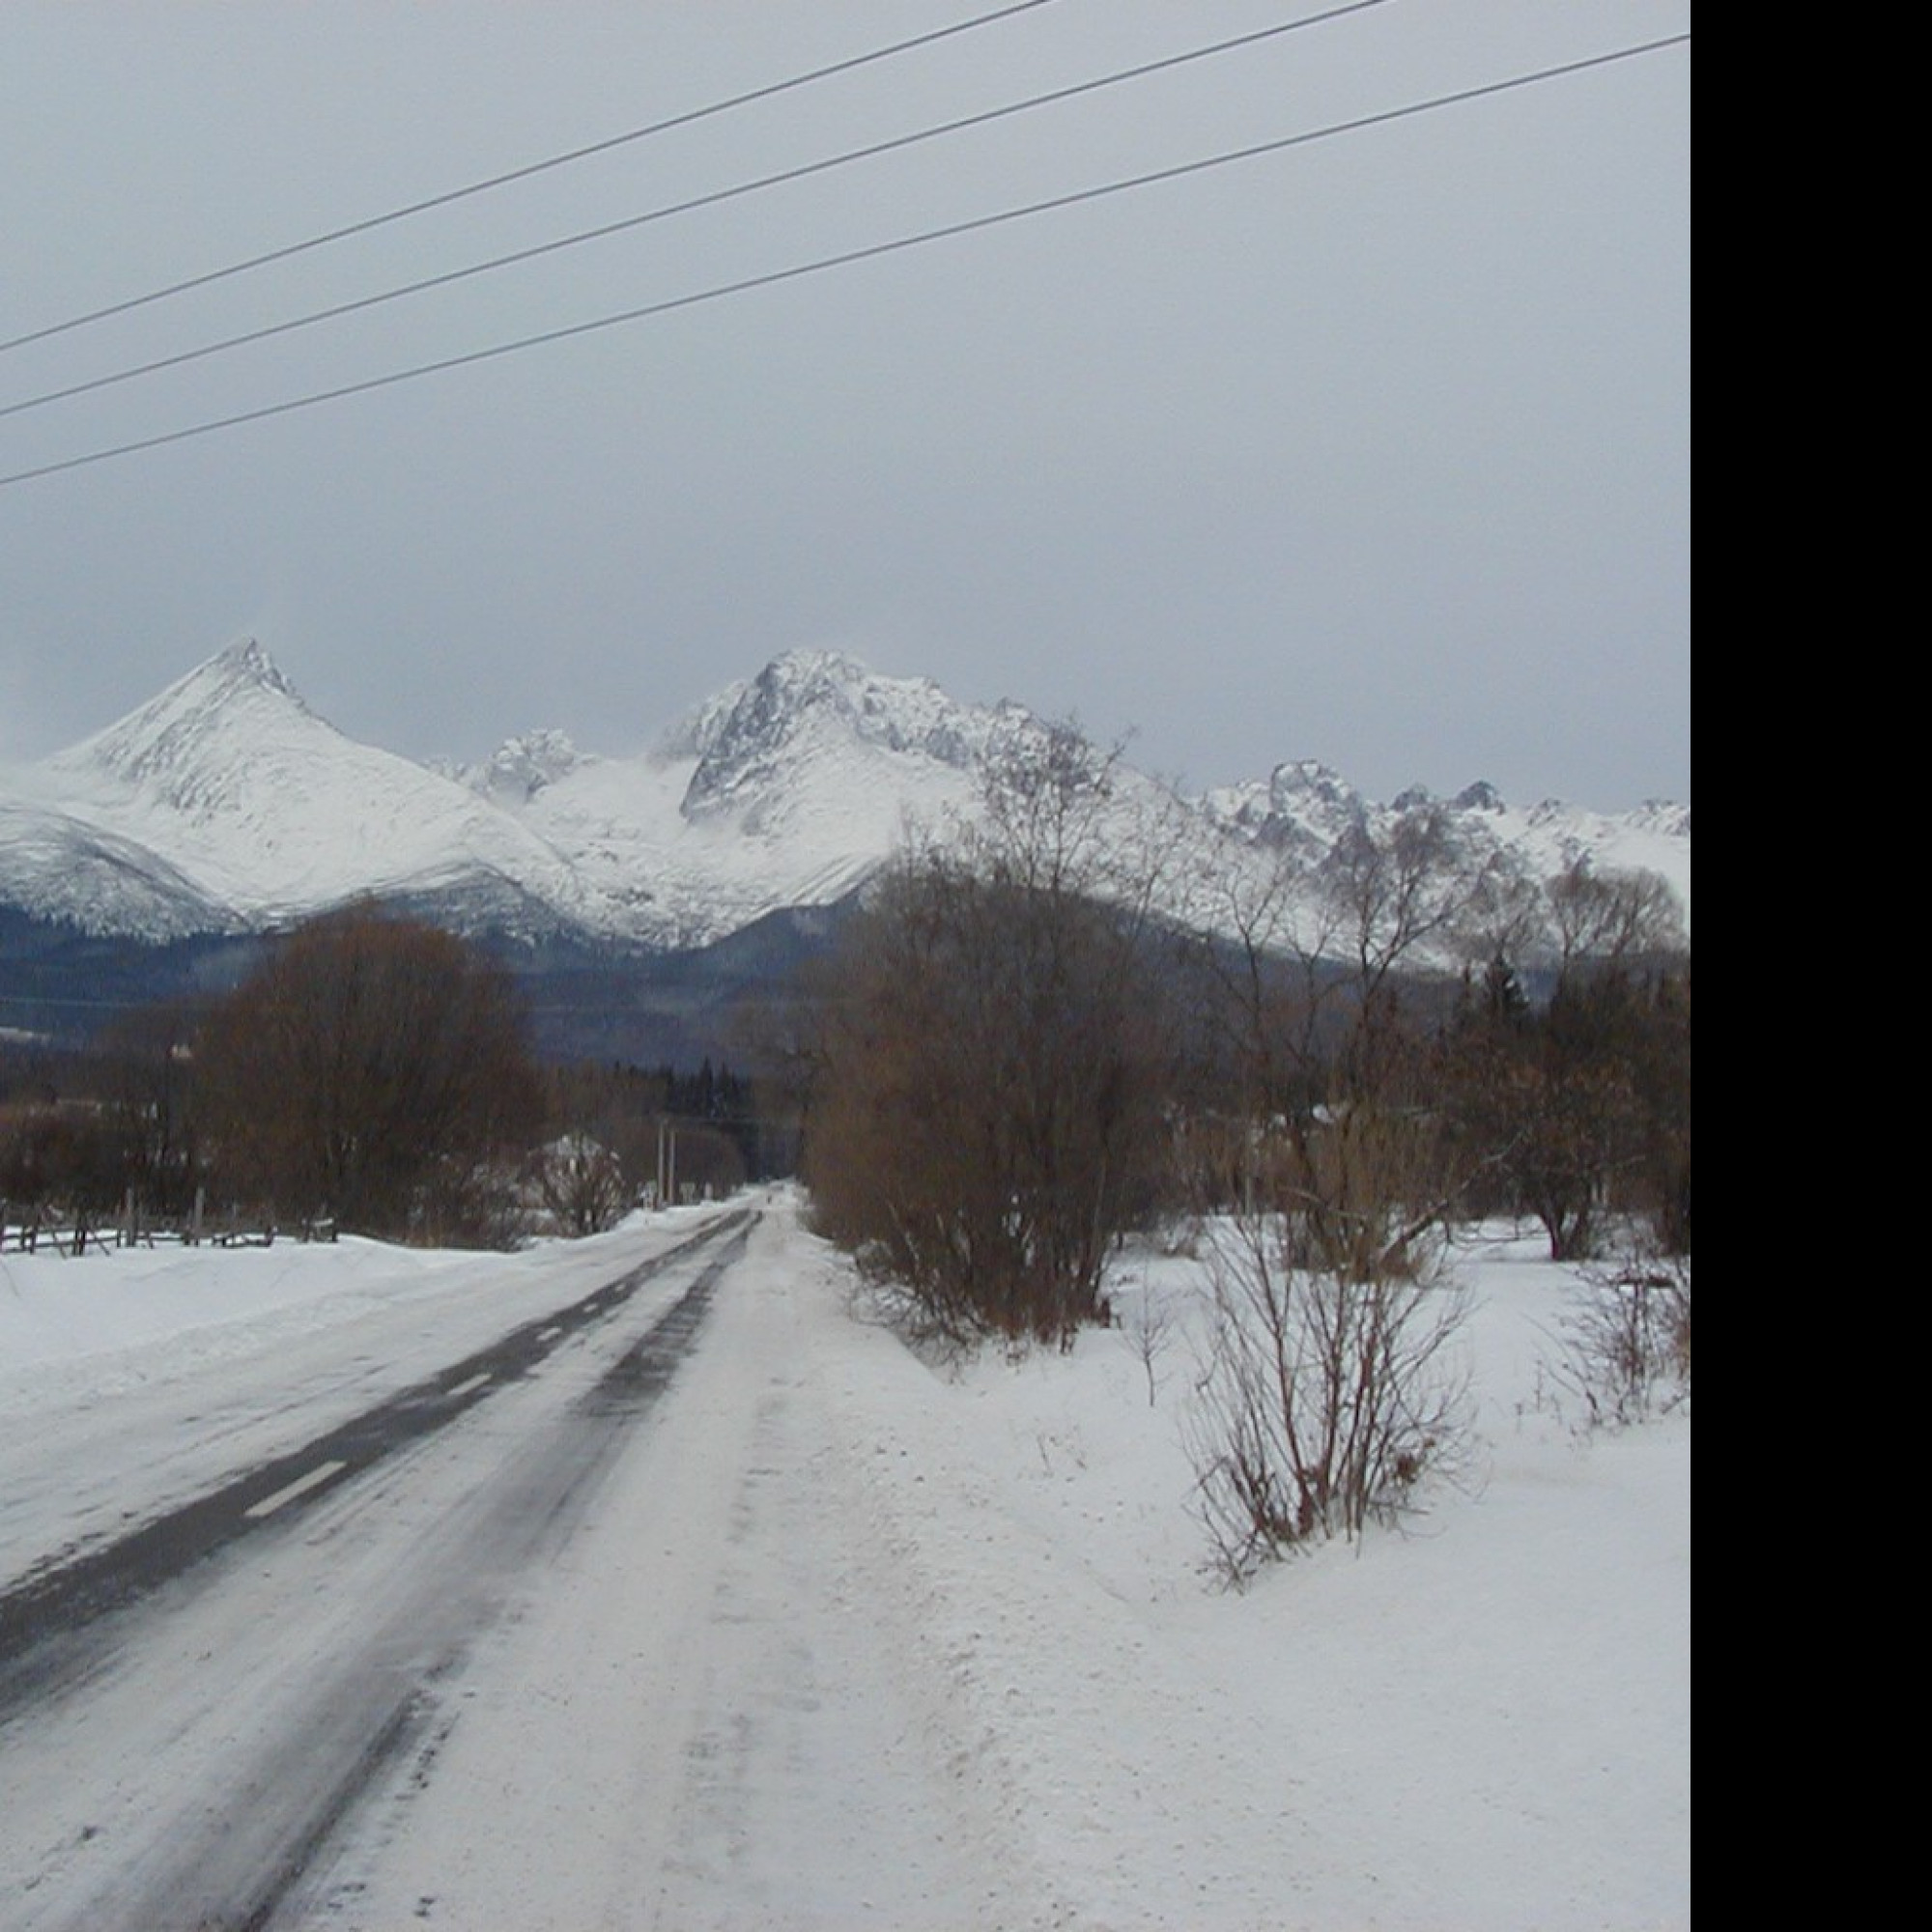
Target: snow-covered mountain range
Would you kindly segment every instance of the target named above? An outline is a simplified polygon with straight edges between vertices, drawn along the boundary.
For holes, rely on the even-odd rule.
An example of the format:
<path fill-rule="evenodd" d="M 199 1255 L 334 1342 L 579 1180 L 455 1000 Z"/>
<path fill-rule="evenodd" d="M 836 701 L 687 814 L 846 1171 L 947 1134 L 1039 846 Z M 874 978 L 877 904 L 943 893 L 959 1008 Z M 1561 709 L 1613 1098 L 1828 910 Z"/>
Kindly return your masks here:
<path fill-rule="evenodd" d="M 710 944 L 781 908 L 833 904 L 862 886 L 915 828 L 936 837 L 976 820 L 989 765 L 1047 755 L 1054 730 L 1017 705 L 964 706 L 927 681 L 880 677 L 840 655 L 790 653 L 696 709 L 641 756 L 596 756 L 551 730 L 510 740 L 483 764 L 434 768 L 353 740 L 313 714 L 259 643 L 230 647 L 99 734 L 38 763 L 0 770 L 0 905 L 94 933 L 150 940 L 269 930 L 364 895 L 405 904 L 462 930 L 663 951 Z M 1201 880 L 1285 845 L 1320 854 L 1352 824 L 1382 822 L 1418 803 L 1414 795 L 1378 806 L 1322 765 L 1282 764 L 1267 779 L 1188 799 L 1116 762 L 1101 835 L 1123 839 L 1159 818 L 1171 877 Z M 1475 863 L 1501 851 L 1528 875 L 1548 878 L 1581 855 L 1600 867 L 1661 872 L 1690 910 L 1689 808 L 1659 804 L 1612 816 L 1551 802 L 1519 812 L 1479 783 L 1445 804 L 1458 844 Z"/>

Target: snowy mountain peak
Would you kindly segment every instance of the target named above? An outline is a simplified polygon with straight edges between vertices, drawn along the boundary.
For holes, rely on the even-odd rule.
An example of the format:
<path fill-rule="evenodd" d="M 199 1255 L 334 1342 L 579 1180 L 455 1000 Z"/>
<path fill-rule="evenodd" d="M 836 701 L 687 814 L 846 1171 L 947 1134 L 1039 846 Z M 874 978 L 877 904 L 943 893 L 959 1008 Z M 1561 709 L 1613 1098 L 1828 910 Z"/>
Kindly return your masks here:
<path fill-rule="evenodd" d="M 254 699 L 276 702 L 305 717 L 314 717 L 302 696 L 264 646 L 254 638 L 244 638 L 213 656 L 157 696 L 143 712 L 167 703 L 184 712 L 192 709 L 213 712 Z"/>
<path fill-rule="evenodd" d="M 198 805 L 213 771 L 237 753 L 290 734 L 337 733 L 315 716 L 260 643 L 249 638 L 230 646 L 113 724 L 58 756 L 54 764 L 74 775 L 91 771 L 138 788 L 178 809 L 190 811 Z"/>
<path fill-rule="evenodd" d="M 1201 803 L 1208 816 L 1240 835 L 1272 844 L 1296 844 L 1312 838 L 1327 843 L 1366 819 L 1369 808 L 1358 792 L 1330 767 L 1312 759 L 1287 762 L 1275 767 L 1268 779 L 1210 791 Z"/>
<path fill-rule="evenodd" d="M 486 796 L 515 805 L 526 804 L 543 790 L 591 760 L 579 751 L 566 732 L 546 727 L 507 739 L 484 764 L 476 765 L 432 761 L 431 768 Z"/>
<path fill-rule="evenodd" d="M 928 680 L 878 675 L 855 660 L 838 653 L 800 651 L 784 654 L 768 665 L 747 688 L 729 722 L 732 733 L 744 740 L 768 742 L 790 735 L 815 716 L 834 716 L 859 738 L 897 751 L 916 749 L 933 753 L 947 762 L 963 762 L 966 753 L 947 728 L 960 724 L 965 711 Z M 944 749 L 934 753 L 935 737 Z"/>
<path fill-rule="evenodd" d="M 876 751 L 920 756 L 955 770 L 966 770 L 983 748 L 990 726 L 987 716 L 958 704 L 928 680 L 882 677 L 841 653 L 799 651 L 782 655 L 687 722 L 681 741 L 699 759 L 683 802 L 687 815 L 706 815 L 739 806 L 752 794 L 781 782 L 784 770 L 808 759 Z"/>
<path fill-rule="evenodd" d="M 92 738 L 37 765 L 0 773 L 0 903 L 100 930 L 153 934 L 263 929 L 369 894 L 413 905 L 465 930 L 580 934 L 603 942 L 656 948 L 707 945 L 780 908 L 831 905 L 863 886 L 914 831 L 940 837 L 981 816 L 988 777 L 1054 756 L 1055 730 L 1019 704 L 965 705 L 925 679 L 882 676 L 836 651 L 789 652 L 696 709 L 647 757 L 584 755 L 560 730 L 538 730 L 508 740 L 482 765 L 431 768 L 350 739 L 314 714 L 257 640 L 242 639 Z M 1533 877 L 1549 878 L 1576 862 L 1660 871 L 1690 905 L 1689 809 L 1656 803 L 1612 819 L 1549 801 L 1523 814 L 1479 784 L 1443 806 L 1418 792 L 1387 806 L 1369 801 L 1330 767 L 1305 759 L 1279 765 L 1267 778 L 1187 800 L 1123 766 L 1116 773 L 1102 842 L 1134 853 L 1163 813 L 1188 847 L 1173 875 L 1207 881 L 1228 867 L 1293 857 L 1316 867 L 1339 840 L 1424 803 L 1453 819 L 1456 847 L 1473 860 L 1499 853 Z"/>
<path fill-rule="evenodd" d="M 1359 804 L 1358 794 L 1336 771 L 1317 760 L 1305 759 L 1279 764 L 1275 767 L 1268 781 L 1269 792 L 1274 799 L 1283 802 L 1298 796 L 1312 797 L 1325 805 L 1347 809 Z"/>
<path fill-rule="evenodd" d="M 1670 801 L 1650 798 L 1625 816 L 1627 821 L 1634 829 L 1687 840 L 1690 838 L 1690 807 Z"/>
<path fill-rule="evenodd" d="M 247 637 L 216 655 L 203 670 L 219 668 L 223 675 L 240 684 L 254 684 L 293 698 L 298 704 L 301 702 L 292 684 L 257 639 Z"/>
<path fill-rule="evenodd" d="M 249 639 L 230 647 L 97 735 L 21 774 L 15 844 L 43 855 L 35 867 L 0 868 L 22 876 L 16 903 L 49 908 L 95 929 L 176 930 L 191 907 L 205 929 L 259 929 L 370 895 L 445 907 L 451 919 L 534 931 L 577 919 L 583 891 L 565 861 L 492 803 L 400 755 L 356 743 L 313 713 L 261 645 Z M 92 857 L 86 892 L 77 898 L 55 869 L 71 851 Z M 115 855 L 145 852 L 152 863 L 118 862 L 127 883 L 117 883 Z M 167 905 L 166 919 L 153 911 L 157 891 Z"/>

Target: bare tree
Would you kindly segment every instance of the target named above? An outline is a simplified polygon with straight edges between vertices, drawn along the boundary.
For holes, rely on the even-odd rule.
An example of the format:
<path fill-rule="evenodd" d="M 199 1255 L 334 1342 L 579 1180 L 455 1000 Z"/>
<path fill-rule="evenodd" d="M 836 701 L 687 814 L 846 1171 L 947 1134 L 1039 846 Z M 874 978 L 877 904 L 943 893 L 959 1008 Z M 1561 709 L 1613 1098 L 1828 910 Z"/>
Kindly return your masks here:
<path fill-rule="evenodd" d="M 958 1338 L 980 1332 L 1059 1342 L 1100 1314 L 1100 1276 L 1117 1236 L 1135 1219 L 1158 1148 L 1158 1090 L 1150 1073 L 1143 994 L 1106 909 L 979 876 L 935 854 L 895 875 L 854 930 L 827 1063 L 808 1128 L 806 1171 L 827 1231 L 910 1291 L 919 1321 Z"/>
<path fill-rule="evenodd" d="M 1474 860 L 1456 843 L 1453 823 L 1440 804 L 1423 798 L 1380 820 L 1362 813 L 1324 850 L 1305 839 L 1279 842 L 1258 863 L 1231 867 L 1213 923 L 1226 938 L 1207 949 L 1219 986 L 1228 1048 L 1248 1085 L 1250 1104 L 1277 1114 L 1294 1100 L 1332 1098 L 1385 1084 L 1378 1058 L 1386 1044 L 1398 1060 L 1406 1054 L 1400 1018 L 1402 985 L 1429 974 L 1440 976 L 1507 900 L 1508 873 L 1497 859 Z"/>
<path fill-rule="evenodd" d="M 958 1340 L 985 1333 L 1061 1343 L 1103 1314 L 1102 1272 L 1121 1233 L 1143 1215 L 1162 1145 L 1160 1059 L 1165 1046 L 1156 980 L 1148 967 L 1147 897 L 1098 896 L 1099 814 L 1107 805 L 1111 762 L 1062 729 L 1039 756 L 996 763 L 987 838 L 909 854 L 877 891 L 830 980 L 829 1018 L 808 1122 L 805 1167 L 823 1229 L 902 1291 L 913 1322 Z"/>
<path fill-rule="evenodd" d="M 1668 883 L 1659 874 L 1643 870 L 1597 870 L 1586 854 L 1577 859 L 1548 889 L 1550 923 L 1558 951 L 1560 974 L 1632 965 L 1647 957 L 1682 952 L 1687 944 L 1682 908 Z"/>
<path fill-rule="evenodd" d="M 187 1214 L 202 1176 L 194 1095 L 195 1067 L 193 1042 L 200 1017 L 198 1009 L 179 1002 L 137 1009 L 107 1030 L 97 1050 L 101 1096 L 119 1124 L 128 1151 L 128 1169 L 123 1180 L 148 1213 L 178 1218 Z"/>
<path fill-rule="evenodd" d="M 1582 1261 L 1598 1251 L 1606 1214 L 1636 1212 L 1653 1219 L 1668 1246 L 1688 1249 L 1690 1234 L 1690 974 L 1681 915 L 1666 882 L 1649 873 L 1595 873 L 1580 861 L 1550 886 L 1547 905 L 1559 959 L 1554 989 L 1542 1009 L 1494 995 L 1514 978 L 1498 953 L 1483 999 L 1466 998 L 1449 1038 L 1445 1086 L 1461 1128 L 1470 1143 L 1487 1149 L 1517 1210 L 1535 1214 L 1548 1233 L 1552 1260 Z"/>
<path fill-rule="evenodd" d="M 1452 1345 L 1464 1316 L 1463 1294 L 1444 1264 L 1444 1227 L 1462 1187 L 1458 1149 L 1445 1131 L 1429 1032 L 1409 1009 L 1425 969 L 1438 978 L 1489 902 L 1493 867 L 1467 863 L 1440 808 L 1421 800 L 1379 824 L 1364 815 L 1324 854 L 1286 849 L 1275 878 L 1241 908 L 1237 948 L 1218 953 L 1234 1082 L 1242 1121 L 1241 1174 L 1209 1262 L 1212 1323 L 1190 1417 L 1199 1506 L 1224 1574 L 1238 1581 L 1261 1560 L 1312 1538 L 1358 1535 L 1367 1523 L 1412 1507 L 1422 1479 L 1459 1464 L 1467 1423 Z"/>
<path fill-rule="evenodd" d="M 1155 1406 L 1161 1381 L 1160 1363 L 1174 1338 L 1177 1324 L 1173 1306 L 1143 1282 L 1137 1292 L 1127 1294 L 1116 1292 L 1110 1298 L 1121 1330 L 1143 1369 L 1150 1408 Z"/>
<path fill-rule="evenodd" d="M 540 1111 L 520 1010 L 503 975 L 463 941 L 429 926 L 359 911 L 317 921 L 292 934 L 249 980 L 213 1011 L 195 1053 L 206 1130 L 227 1191 L 301 1218 L 331 1216 L 347 1228 L 394 1236 L 501 1239 L 506 1226 L 498 1213 Z"/>
<path fill-rule="evenodd" d="M 73 1254 L 82 1253 L 97 1231 L 112 1221 L 134 1168 L 136 1149 L 125 1124 L 112 1110 L 79 1100 L 9 1111 L 13 1118 L 0 1117 L 0 1199 L 21 1216 L 24 1241 L 32 1248 L 42 1228 L 69 1230 Z"/>

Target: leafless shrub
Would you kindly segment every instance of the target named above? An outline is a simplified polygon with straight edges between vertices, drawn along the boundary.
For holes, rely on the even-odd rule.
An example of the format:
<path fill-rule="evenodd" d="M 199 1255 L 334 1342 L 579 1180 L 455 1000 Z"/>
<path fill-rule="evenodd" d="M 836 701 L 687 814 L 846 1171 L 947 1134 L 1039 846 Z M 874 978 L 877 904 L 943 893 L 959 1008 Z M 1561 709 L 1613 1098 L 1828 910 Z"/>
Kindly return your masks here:
<path fill-rule="evenodd" d="M 1230 1583 L 1242 1584 L 1260 1563 L 1314 1540 L 1358 1537 L 1371 1521 L 1393 1521 L 1417 1507 L 1423 1478 L 1461 1469 L 1468 1430 L 1467 1381 L 1455 1346 L 1466 1317 L 1466 1293 L 1445 1265 L 1440 1243 L 1410 1236 L 1371 1270 L 1313 1264 L 1292 1214 L 1233 1217 L 1210 1268 L 1211 1327 L 1187 1425 L 1197 1482 L 1195 1505 L 1208 1534 L 1215 1567 Z"/>
<path fill-rule="evenodd" d="M 1577 1293 L 1563 1322 L 1561 1358 L 1552 1366 L 1552 1378 L 1561 1389 L 1583 1402 L 1590 1427 L 1624 1427 L 1675 1407 L 1689 1397 L 1690 1384 L 1690 1257 L 1638 1252 L 1579 1271 Z"/>
<path fill-rule="evenodd" d="M 449 1155 L 439 1159 L 422 1179 L 412 1210 L 409 1238 L 428 1247 L 464 1246 L 509 1252 L 521 1247 L 536 1232 L 534 1218 L 525 1199 L 519 1163 L 507 1156 L 479 1159 Z"/>
<path fill-rule="evenodd" d="M 545 1208 L 557 1231 L 569 1236 L 583 1236 L 608 1231 L 621 1219 L 631 1204 L 632 1194 L 617 1154 L 584 1133 L 572 1131 L 562 1135 L 531 1154 L 527 1171 Z"/>

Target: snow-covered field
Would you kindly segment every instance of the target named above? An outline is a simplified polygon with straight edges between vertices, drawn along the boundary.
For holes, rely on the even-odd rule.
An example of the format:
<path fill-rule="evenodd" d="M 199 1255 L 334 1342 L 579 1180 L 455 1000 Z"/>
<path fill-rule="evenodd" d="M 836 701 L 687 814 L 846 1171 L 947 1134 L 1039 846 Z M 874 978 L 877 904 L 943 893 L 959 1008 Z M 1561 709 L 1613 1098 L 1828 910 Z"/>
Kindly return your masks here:
<path fill-rule="evenodd" d="M 1690 1415 L 1581 1440 L 1540 1396 L 1568 1281 L 1526 1238 L 1465 1243 L 1481 1446 L 1472 1485 L 1436 1493 L 1413 1526 L 1269 1569 L 1241 1595 L 1213 1587 L 1180 1435 L 1191 1380 L 1185 1312 L 1202 1285 L 1185 1258 L 1130 1256 L 1115 1295 L 1128 1327 L 1084 1335 L 1072 1352 L 933 1370 L 855 1307 L 847 1271 L 776 1193 L 668 1393 L 548 1559 L 521 1577 L 438 1694 L 433 1741 L 345 1819 L 272 1923 L 352 1927 L 742 1927 L 1659 1928 L 1690 1922 Z M 179 1499 L 289 1434 L 343 1414 L 628 1266 L 702 1217 L 685 1213 L 507 1259 L 405 1253 L 374 1246 L 0 1260 L 0 1590 L 44 1554 Z M 319 1593 L 382 1500 L 347 1482 L 273 1560 Z M 0 1799 L 58 1781 L 61 1724 L 30 1709 L 0 1728 Z M 452 1494 L 534 1391 L 504 1390 L 437 1439 Z M 1149 1368 L 1130 1339 L 1144 1298 L 1178 1318 Z M 0 1892 L 0 1922 L 31 1922 L 26 1896 Z M 224 1766 L 187 1764 L 217 1793 Z"/>

